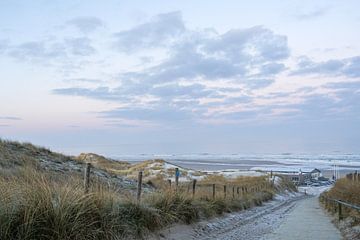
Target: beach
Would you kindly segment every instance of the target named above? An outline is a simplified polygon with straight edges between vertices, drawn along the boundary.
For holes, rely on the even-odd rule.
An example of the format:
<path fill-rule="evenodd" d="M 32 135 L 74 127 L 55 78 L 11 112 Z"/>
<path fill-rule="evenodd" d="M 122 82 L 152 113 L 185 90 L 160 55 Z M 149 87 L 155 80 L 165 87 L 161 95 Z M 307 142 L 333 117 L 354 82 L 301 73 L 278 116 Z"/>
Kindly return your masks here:
<path fill-rule="evenodd" d="M 331 178 L 333 175 L 335 165 L 340 178 L 348 173 L 356 171 L 360 171 L 360 154 L 291 154 L 287 153 L 285 154 L 150 154 L 113 156 L 113 158 L 124 161 L 135 162 L 151 159 L 163 159 L 173 164 L 187 169 L 191 169 L 208 172 L 233 172 L 256 171 L 302 171 L 311 170 L 316 168 L 320 170 L 325 177 Z"/>

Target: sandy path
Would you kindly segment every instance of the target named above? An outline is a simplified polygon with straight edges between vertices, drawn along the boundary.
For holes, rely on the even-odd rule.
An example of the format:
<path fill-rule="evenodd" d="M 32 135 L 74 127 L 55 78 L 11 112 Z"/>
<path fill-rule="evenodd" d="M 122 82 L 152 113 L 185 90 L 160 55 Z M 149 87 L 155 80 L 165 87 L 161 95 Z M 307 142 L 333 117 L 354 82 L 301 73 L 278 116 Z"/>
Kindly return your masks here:
<path fill-rule="evenodd" d="M 330 219 L 324 212 L 320 205 L 317 197 L 312 197 L 307 199 L 300 201 L 291 213 L 287 215 L 284 222 L 274 232 L 262 238 L 268 240 L 284 240 L 288 239 L 297 240 L 309 239 L 324 240 L 337 240 L 341 239 L 340 233 L 331 222 Z"/>
<path fill-rule="evenodd" d="M 324 212 L 319 204 L 317 196 L 311 196 L 298 195 L 290 197 L 286 196 L 284 197 L 278 196 L 275 200 L 249 210 L 231 214 L 221 217 L 191 225 L 177 225 L 164 230 L 157 236 L 151 239 L 171 239 L 182 240 L 195 239 L 199 240 L 212 239 L 235 240 L 239 239 L 253 240 L 257 239 L 268 240 L 302 240 L 306 239 L 315 240 L 336 240 L 341 239 L 340 233 L 331 222 L 329 217 Z"/>
<path fill-rule="evenodd" d="M 244 239 L 251 240 L 260 239 L 264 236 L 274 231 L 283 221 L 284 216 L 296 206 L 297 201 L 304 198 L 303 194 L 299 196 L 287 197 L 281 197 L 273 201 L 266 203 L 262 206 L 253 208 L 249 210 L 231 214 L 208 221 L 201 222 L 194 225 L 178 225 L 162 231 L 161 234 L 152 239 L 172 239 L 176 240 L 187 239 L 222 239 L 227 240 Z"/>

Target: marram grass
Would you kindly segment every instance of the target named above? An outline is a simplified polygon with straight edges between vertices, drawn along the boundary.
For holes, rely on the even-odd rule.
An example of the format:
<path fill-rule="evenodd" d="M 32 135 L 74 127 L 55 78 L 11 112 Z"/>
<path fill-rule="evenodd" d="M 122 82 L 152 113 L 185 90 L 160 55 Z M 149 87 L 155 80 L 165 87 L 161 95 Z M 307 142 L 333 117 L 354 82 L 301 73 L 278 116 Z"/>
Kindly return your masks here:
<path fill-rule="evenodd" d="M 242 210 L 260 204 L 264 201 L 271 199 L 273 195 L 273 189 L 268 189 L 255 193 L 249 194 L 232 199 L 229 194 L 226 199 L 219 193 L 214 200 L 199 189 L 198 195 L 194 197 L 187 190 L 176 193 L 172 190 L 166 189 L 144 194 L 140 205 L 136 201 L 131 194 L 125 194 L 110 188 L 101 182 L 93 182 L 89 194 L 84 194 L 81 176 L 77 175 L 70 176 L 51 174 L 37 170 L 32 167 L 21 168 L 12 175 L 0 175 L 0 240 L 52 239 L 56 240 L 71 239 L 140 239 L 165 226 L 176 222 L 189 224 L 204 218 L 209 218 L 227 212 Z M 264 183 L 265 179 L 261 178 L 252 179 L 247 178 L 248 184 Z"/>

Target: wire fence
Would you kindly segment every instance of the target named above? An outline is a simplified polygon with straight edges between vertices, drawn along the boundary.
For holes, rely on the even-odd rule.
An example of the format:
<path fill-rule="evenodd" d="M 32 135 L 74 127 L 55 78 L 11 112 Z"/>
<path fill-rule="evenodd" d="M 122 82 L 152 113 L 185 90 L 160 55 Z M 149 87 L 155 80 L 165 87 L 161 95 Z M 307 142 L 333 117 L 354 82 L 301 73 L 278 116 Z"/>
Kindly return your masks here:
<path fill-rule="evenodd" d="M 241 184 L 237 183 L 211 182 L 204 181 L 199 182 L 195 179 L 188 181 L 179 181 L 179 169 L 175 167 L 175 181 L 167 180 L 167 186 L 163 187 L 162 191 L 172 191 L 176 193 L 180 193 L 189 195 L 193 198 L 204 199 L 208 200 L 211 199 L 223 198 L 224 199 L 239 199 L 247 196 L 250 194 L 256 194 L 256 193 L 271 189 L 274 184 L 270 181 L 259 181 L 250 183 L 245 181 Z M 90 184 L 91 170 L 92 166 L 90 163 L 86 163 L 85 167 L 84 176 L 84 192 L 87 193 L 89 192 Z M 143 172 L 139 170 L 138 174 L 137 185 L 136 198 L 139 203 L 142 197 L 143 177 Z"/>
<path fill-rule="evenodd" d="M 350 173 L 346 175 L 346 178 L 353 181 L 358 181 L 359 183 L 360 179 L 360 172 L 359 174 L 356 170 L 354 173 Z"/>

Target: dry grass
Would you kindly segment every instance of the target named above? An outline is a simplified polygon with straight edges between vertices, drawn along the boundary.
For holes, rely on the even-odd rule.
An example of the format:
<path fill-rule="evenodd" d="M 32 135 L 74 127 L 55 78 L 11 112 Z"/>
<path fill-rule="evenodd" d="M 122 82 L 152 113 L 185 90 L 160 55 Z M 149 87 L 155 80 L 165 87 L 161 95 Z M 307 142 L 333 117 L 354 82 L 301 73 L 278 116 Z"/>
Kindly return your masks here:
<path fill-rule="evenodd" d="M 346 178 L 342 178 L 336 182 L 333 188 L 325 194 L 328 196 L 328 197 L 341 200 L 360 206 L 360 182 L 358 181 L 353 181 Z"/>
<path fill-rule="evenodd" d="M 90 153 L 86 154 L 82 153 L 77 157 L 76 158 L 77 161 L 84 162 L 90 162 L 93 166 L 107 171 L 111 173 L 117 173 L 118 171 L 122 171 L 127 169 L 129 168 L 131 164 L 127 162 L 111 160 L 102 156 L 96 154 Z"/>
<path fill-rule="evenodd" d="M 354 205 L 360 206 L 360 182 L 358 181 L 353 181 L 346 178 L 342 178 L 336 182 L 333 188 L 332 188 L 328 191 L 321 195 L 328 198 L 340 200 Z M 357 219 L 357 222 L 360 223 L 360 215 L 358 211 L 352 210 L 346 207 L 343 210 L 344 217 L 345 216 L 351 216 Z M 327 206 L 328 210 L 332 211 L 336 208 L 333 205 L 329 204 Z"/>
<path fill-rule="evenodd" d="M 25 239 L 117 239 L 130 236 L 139 237 L 148 231 L 154 231 L 160 227 L 160 218 L 157 210 L 145 205 L 139 205 L 128 195 L 121 195 L 114 191 L 109 190 L 105 185 L 95 184 L 89 194 L 84 194 L 81 179 L 74 176 L 67 178 L 53 178 L 45 173 L 39 173 L 31 169 L 25 169 L 13 177 L 0 177 L 0 240 Z"/>
<path fill-rule="evenodd" d="M 61 173 L 44 170 L 38 166 L 39 158 L 45 157 L 57 162 L 73 160 L 60 154 L 53 153 L 46 149 L 36 147 L 30 144 L 21 144 L 14 142 L 0 141 L 0 240 L 41 239 L 52 239 L 56 240 L 65 239 L 103 239 L 107 240 L 141 238 L 169 224 L 178 222 L 187 224 L 203 218 L 209 218 L 227 212 L 242 210 L 258 205 L 272 198 L 275 190 L 264 177 L 241 177 L 230 181 L 218 176 L 209 176 L 198 182 L 195 196 L 192 195 L 191 182 L 181 183 L 177 191 L 171 190 L 165 178 L 161 175 L 152 180 L 159 190 L 153 192 L 144 193 L 140 205 L 134 198 L 134 192 L 118 189 L 108 185 L 103 179 L 92 179 L 89 194 L 84 194 L 82 172 L 71 172 Z M 125 170 L 133 173 L 142 170 L 155 161 L 149 161 L 134 165 Z M 115 168 L 119 171 L 120 165 L 112 165 L 102 161 L 98 161 L 100 167 Z M 237 194 L 232 195 L 232 185 L 244 190 Z M 212 183 L 216 183 L 217 196 L 212 197 Z M 223 192 L 223 185 L 228 186 L 226 198 Z"/>
<path fill-rule="evenodd" d="M 144 171 L 143 177 L 144 176 L 145 177 L 149 175 L 146 172 L 147 169 L 151 167 L 148 166 L 158 163 L 160 163 L 161 164 L 165 162 L 164 160 L 156 159 L 154 160 L 147 160 L 139 163 L 133 164 L 123 165 L 121 169 L 117 168 L 119 169 L 109 167 L 104 164 L 100 167 L 108 171 L 119 175 L 123 175 L 127 176 L 131 178 L 136 178 L 137 175 L 139 171 Z M 155 170 L 159 167 L 155 167 L 155 169 L 153 168 L 151 169 Z"/>
<path fill-rule="evenodd" d="M 276 187 L 278 191 L 283 192 L 281 191 L 289 190 L 295 192 L 297 192 L 297 188 L 290 179 L 282 177 L 281 175 L 277 175 L 278 178 L 279 176 L 282 180 L 277 187 Z"/>
<path fill-rule="evenodd" d="M 337 220 L 337 205 L 331 201 L 326 201 L 326 198 L 335 199 L 339 200 L 355 205 L 360 206 L 360 181 L 353 181 L 346 178 L 338 179 L 333 188 L 326 192 L 321 195 L 320 200 L 324 203 L 324 207 L 330 212 L 336 215 Z M 342 207 L 342 215 L 344 220 L 338 223 L 338 225 L 343 234 L 345 239 L 360 239 L 360 232 L 358 228 L 360 224 L 360 212 L 356 210 L 343 206 Z"/>
<path fill-rule="evenodd" d="M 12 176 L 0 176 L 0 239 L 4 240 L 23 239 L 104 239 L 141 238 L 150 232 L 156 231 L 162 227 L 175 222 L 189 223 L 197 221 L 201 218 L 208 218 L 226 212 L 241 210 L 257 205 L 272 198 L 273 192 L 268 190 L 264 190 L 239 196 L 224 198 L 220 194 L 215 199 L 202 197 L 200 189 L 194 198 L 186 190 L 182 191 L 164 190 L 157 192 L 145 194 L 141 204 L 137 204 L 132 195 L 120 193 L 114 189 L 109 189 L 107 185 L 101 182 L 93 182 L 89 195 L 83 193 L 82 180 L 80 175 L 65 176 L 61 175 L 57 176 L 28 167 L 19 169 L 17 173 Z"/>

